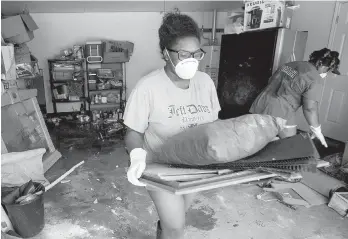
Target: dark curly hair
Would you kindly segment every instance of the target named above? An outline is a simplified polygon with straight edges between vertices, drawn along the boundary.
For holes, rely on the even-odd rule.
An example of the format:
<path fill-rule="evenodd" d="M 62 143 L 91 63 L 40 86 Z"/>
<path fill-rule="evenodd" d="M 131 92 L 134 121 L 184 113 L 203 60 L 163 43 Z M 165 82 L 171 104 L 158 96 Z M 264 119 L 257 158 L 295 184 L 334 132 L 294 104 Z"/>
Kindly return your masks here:
<path fill-rule="evenodd" d="M 339 58 L 339 53 L 336 51 L 331 51 L 331 50 L 327 48 L 323 48 L 323 49 L 315 51 L 311 54 L 309 58 L 309 62 L 311 63 L 318 68 L 318 67 L 322 66 L 326 66 L 329 67 L 329 70 L 336 71 L 338 71 L 338 69 L 340 62 Z"/>
<path fill-rule="evenodd" d="M 158 31 L 159 37 L 159 44 L 161 52 L 166 48 L 171 48 L 176 42 L 179 38 L 186 37 L 196 37 L 200 41 L 201 35 L 200 30 L 197 24 L 190 16 L 182 14 L 177 10 L 176 11 L 165 13 L 162 23 Z"/>

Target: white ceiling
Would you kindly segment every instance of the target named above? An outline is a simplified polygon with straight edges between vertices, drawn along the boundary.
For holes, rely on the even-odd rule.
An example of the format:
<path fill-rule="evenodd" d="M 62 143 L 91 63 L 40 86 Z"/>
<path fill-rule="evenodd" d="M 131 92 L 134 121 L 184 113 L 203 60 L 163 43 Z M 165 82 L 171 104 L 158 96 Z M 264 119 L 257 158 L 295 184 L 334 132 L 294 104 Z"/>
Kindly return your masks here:
<path fill-rule="evenodd" d="M 14 15 L 27 10 L 31 13 L 72 13 L 95 12 L 155 12 L 168 11 L 177 8 L 183 12 L 210 11 L 217 9 L 218 11 L 229 10 L 241 7 L 242 5 L 242 1 L 199 1 L 195 0 L 191 1 L 165 1 L 161 0 L 157 1 L 140 1 L 126 0 L 122 1 L 118 0 L 110 1 L 89 1 L 91 0 L 83 1 L 52 1 L 48 0 L 44 1 L 21 1 L 14 0 L 10 1 L 1 1 L 1 11 L 4 16 Z"/>

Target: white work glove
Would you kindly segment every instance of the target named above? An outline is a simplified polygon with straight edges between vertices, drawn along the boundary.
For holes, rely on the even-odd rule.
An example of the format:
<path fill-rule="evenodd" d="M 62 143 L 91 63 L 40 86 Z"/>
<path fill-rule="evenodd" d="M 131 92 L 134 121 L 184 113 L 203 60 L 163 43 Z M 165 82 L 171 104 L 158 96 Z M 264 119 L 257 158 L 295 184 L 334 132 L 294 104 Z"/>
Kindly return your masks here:
<path fill-rule="evenodd" d="M 312 140 L 314 137 L 318 138 L 323 146 L 327 148 L 328 147 L 324 137 L 321 131 L 321 126 L 316 127 L 310 126 L 310 129 L 312 133 L 312 138 L 311 136 Z"/>
<path fill-rule="evenodd" d="M 127 175 L 128 181 L 134 185 L 139 186 L 147 186 L 143 183 L 139 182 L 138 178 L 139 179 L 144 171 L 146 167 L 146 157 L 147 153 L 144 149 L 140 148 L 134 148 L 130 153 L 130 160 L 131 164 L 127 172 Z"/>

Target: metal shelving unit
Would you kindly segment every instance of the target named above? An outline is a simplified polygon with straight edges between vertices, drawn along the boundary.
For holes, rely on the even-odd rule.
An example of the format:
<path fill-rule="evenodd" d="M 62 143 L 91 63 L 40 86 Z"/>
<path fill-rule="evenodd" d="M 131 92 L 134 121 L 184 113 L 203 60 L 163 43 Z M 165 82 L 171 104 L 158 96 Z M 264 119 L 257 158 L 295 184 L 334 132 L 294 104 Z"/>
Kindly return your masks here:
<path fill-rule="evenodd" d="M 126 62 L 114 63 L 90 63 L 86 62 L 86 66 L 88 86 L 88 97 L 89 109 L 92 113 L 93 110 L 98 110 L 100 111 L 113 109 L 115 110 L 119 109 L 124 110 L 126 99 Z M 93 81 L 98 81 L 98 77 L 96 77 L 95 71 L 101 68 L 112 69 L 113 71 L 122 71 L 122 85 L 118 86 L 113 86 L 109 89 L 91 89 L 91 84 L 99 84 Z M 120 96 L 116 102 L 98 103 L 92 103 L 92 97 L 99 94 L 104 96 L 111 93 L 117 94 Z M 114 80 L 118 77 L 115 76 L 115 78 L 111 78 L 108 80 Z M 117 70 L 113 69 L 118 68 Z"/>
<path fill-rule="evenodd" d="M 48 59 L 49 68 L 50 84 L 54 113 L 60 113 L 57 110 L 57 104 L 72 103 L 76 103 L 81 102 L 86 111 L 86 103 L 88 100 L 88 95 L 86 95 L 86 81 L 85 70 L 86 68 L 85 63 L 85 59 L 70 60 L 52 59 Z M 80 98 L 77 100 L 70 100 L 69 98 L 63 99 L 56 99 L 54 93 L 58 86 L 65 85 L 71 88 L 71 84 L 81 84 L 81 96 L 73 95 Z M 54 66 L 54 64 L 73 65 L 74 68 L 70 70 L 66 69 L 57 71 Z M 64 75 L 65 72 L 69 77 L 63 76 L 67 79 L 59 79 L 59 77 L 54 77 L 54 74 L 58 72 Z M 73 75 L 78 74 L 79 79 L 75 79 Z M 75 65 L 79 67 L 79 71 L 75 69 Z M 71 74 L 71 78 L 69 79 L 70 74 Z"/>

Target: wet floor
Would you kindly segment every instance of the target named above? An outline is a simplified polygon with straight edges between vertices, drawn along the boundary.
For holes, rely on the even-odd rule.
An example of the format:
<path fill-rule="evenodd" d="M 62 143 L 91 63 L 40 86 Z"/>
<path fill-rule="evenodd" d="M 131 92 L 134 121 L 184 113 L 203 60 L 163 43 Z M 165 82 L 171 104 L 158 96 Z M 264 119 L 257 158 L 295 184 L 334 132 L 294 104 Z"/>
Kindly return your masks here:
<path fill-rule="evenodd" d="M 144 188 L 132 186 L 126 179 L 125 169 L 128 158 L 121 141 L 105 147 L 80 146 L 61 144 L 59 149 L 63 156 L 46 174 L 46 178 L 50 181 L 54 180 L 80 161 L 85 160 L 84 164 L 78 168 L 64 180 L 70 181 L 58 184 L 45 194 L 45 215 L 46 227 L 35 239 L 76 239 L 95 238 L 105 239 L 109 238 L 126 239 L 155 239 L 155 224 L 158 219 L 155 208 Z M 277 202 L 264 202 L 256 199 L 256 195 L 262 190 L 254 185 L 239 185 L 232 187 L 227 187 L 203 192 L 198 195 L 188 213 L 187 218 L 186 238 L 194 238 L 229 239 L 233 238 L 244 239 L 339 239 L 348 238 L 348 220 L 341 217 L 331 209 L 324 205 L 310 208 L 299 208 L 295 211 Z"/>

